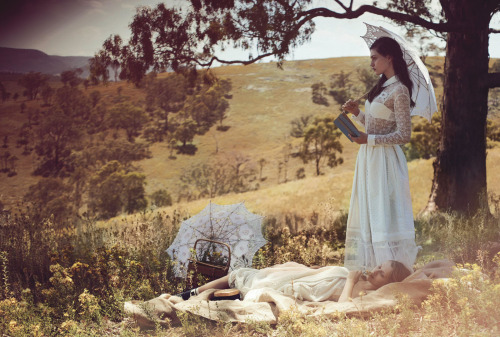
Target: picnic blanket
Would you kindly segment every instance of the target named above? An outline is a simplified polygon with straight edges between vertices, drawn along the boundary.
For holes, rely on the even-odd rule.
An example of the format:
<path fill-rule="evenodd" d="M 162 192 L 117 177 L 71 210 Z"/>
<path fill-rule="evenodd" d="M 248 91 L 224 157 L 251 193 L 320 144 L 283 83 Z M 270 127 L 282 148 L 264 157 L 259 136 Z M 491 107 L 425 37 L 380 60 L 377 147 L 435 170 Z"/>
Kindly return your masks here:
<path fill-rule="evenodd" d="M 170 324 L 175 325 L 180 323 L 176 312 L 186 312 L 201 316 L 211 320 L 219 320 L 233 322 L 266 322 L 270 324 L 276 324 L 281 312 L 292 309 L 297 310 L 307 315 L 336 315 L 340 314 L 365 316 L 378 311 L 397 306 L 397 295 L 407 295 L 415 304 L 419 304 L 430 294 L 432 281 L 438 278 L 449 278 L 455 264 L 448 260 L 432 261 L 416 271 L 401 282 L 391 283 L 384 286 L 363 296 L 355 298 L 348 302 L 338 302 L 330 301 L 318 302 L 302 301 L 286 295 L 272 289 L 262 289 L 249 300 L 237 300 L 209 301 L 216 290 L 208 290 L 185 301 L 180 297 L 164 294 L 151 300 L 143 302 L 133 301 L 125 303 L 124 309 L 126 313 L 133 317 L 141 328 L 153 328 L 155 324 L 166 325 Z"/>

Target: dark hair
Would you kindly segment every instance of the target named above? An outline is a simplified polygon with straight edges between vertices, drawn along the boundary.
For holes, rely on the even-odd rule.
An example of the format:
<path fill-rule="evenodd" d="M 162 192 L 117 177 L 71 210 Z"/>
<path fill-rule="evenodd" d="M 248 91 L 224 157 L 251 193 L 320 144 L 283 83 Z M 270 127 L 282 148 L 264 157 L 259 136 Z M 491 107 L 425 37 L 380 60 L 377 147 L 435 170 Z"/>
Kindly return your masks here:
<path fill-rule="evenodd" d="M 404 280 L 406 278 L 412 273 L 405 265 L 398 261 L 390 260 L 392 269 L 392 271 L 389 279 L 389 283 L 396 282 L 400 282 Z"/>
<path fill-rule="evenodd" d="M 408 89 L 411 102 L 410 105 L 412 107 L 416 104 L 411 100 L 413 84 L 410 78 L 406 62 L 403 57 L 403 54 L 400 45 L 394 39 L 387 37 L 381 37 L 374 42 L 370 48 L 370 50 L 375 49 L 380 54 L 385 57 L 390 56 L 392 57 L 393 66 L 395 73 L 398 77 L 398 78 Z M 383 85 L 388 78 L 383 74 L 382 75 L 377 83 L 368 93 L 368 101 L 372 102 L 375 97 L 381 93 L 383 89 Z"/>

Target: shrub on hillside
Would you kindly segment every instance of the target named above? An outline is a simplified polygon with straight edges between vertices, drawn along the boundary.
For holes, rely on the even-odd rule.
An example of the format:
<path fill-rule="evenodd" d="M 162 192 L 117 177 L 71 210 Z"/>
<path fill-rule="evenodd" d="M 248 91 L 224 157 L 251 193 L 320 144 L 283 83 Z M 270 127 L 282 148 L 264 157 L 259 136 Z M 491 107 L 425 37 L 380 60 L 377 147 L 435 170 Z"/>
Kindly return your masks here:
<path fill-rule="evenodd" d="M 171 206 L 172 204 L 172 198 L 171 196 L 166 189 L 159 189 L 154 192 L 150 197 L 152 205 L 154 205 L 158 207 Z"/>
<path fill-rule="evenodd" d="M 102 218 L 110 218 L 124 211 L 130 214 L 135 212 L 144 210 L 147 206 L 147 201 L 145 197 L 145 175 L 141 173 L 133 171 L 129 171 L 119 161 L 110 161 L 92 176 L 90 180 L 89 195 L 90 200 L 89 207 L 92 213 L 97 215 Z"/>

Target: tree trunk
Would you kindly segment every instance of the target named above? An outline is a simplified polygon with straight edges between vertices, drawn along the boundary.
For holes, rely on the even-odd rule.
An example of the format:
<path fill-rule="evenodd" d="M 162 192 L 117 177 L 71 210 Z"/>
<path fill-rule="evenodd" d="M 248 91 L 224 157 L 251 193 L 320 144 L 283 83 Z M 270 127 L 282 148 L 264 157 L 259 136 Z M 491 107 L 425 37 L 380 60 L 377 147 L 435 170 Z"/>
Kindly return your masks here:
<path fill-rule="evenodd" d="M 453 0 L 448 3 L 449 9 L 447 15 L 450 22 L 459 22 L 465 25 L 462 32 L 449 32 L 447 39 L 447 52 L 445 67 L 442 121 L 442 131 L 439 151 L 434 166 L 434 177 L 430 196 L 426 211 L 432 211 L 437 209 L 445 211 L 451 210 L 466 214 L 472 214 L 481 207 L 481 201 L 487 191 L 486 174 L 486 128 L 488 88 L 486 84 L 488 69 L 488 30 L 490 19 L 489 13 L 474 1 L 463 0 L 458 2 Z"/>

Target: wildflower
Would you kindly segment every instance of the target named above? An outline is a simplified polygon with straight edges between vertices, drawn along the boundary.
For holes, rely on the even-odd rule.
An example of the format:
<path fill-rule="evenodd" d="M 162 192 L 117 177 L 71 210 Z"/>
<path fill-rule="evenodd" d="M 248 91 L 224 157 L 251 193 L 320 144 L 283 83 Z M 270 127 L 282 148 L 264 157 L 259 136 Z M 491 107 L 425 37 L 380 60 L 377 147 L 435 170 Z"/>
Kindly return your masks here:
<path fill-rule="evenodd" d="M 69 332 L 74 331 L 77 327 L 77 322 L 76 322 L 72 320 L 67 320 L 69 321 L 64 321 L 61 325 L 59 330 L 61 333 L 64 332 Z"/>
<path fill-rule="evenodd" d="M 16 321 L 12 320 L 9 323 L 9 330 L 13 333 L 15 333 L 23 329 L 23 326 L 18 324 Z"/>
<path fill-rule="evenodd" d="M 466 307 L 468 303 L 468 299 L 467 297 L 463 297 L 458 300 L 458 304 L 463 307 Z"/>

